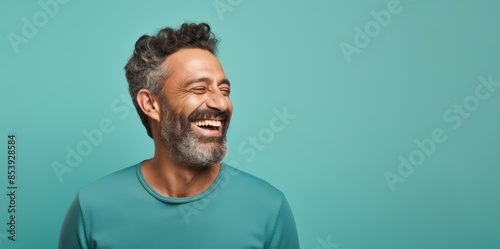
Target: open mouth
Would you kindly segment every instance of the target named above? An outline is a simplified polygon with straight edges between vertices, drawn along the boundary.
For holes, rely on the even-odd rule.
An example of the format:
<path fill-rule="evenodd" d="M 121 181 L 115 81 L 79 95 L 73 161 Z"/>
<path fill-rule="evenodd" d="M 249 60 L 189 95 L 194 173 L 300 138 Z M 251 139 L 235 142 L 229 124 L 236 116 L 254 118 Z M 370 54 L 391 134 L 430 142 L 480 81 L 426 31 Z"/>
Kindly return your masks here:
<path fill-rule="evenodd" d="M 218 134 L 221 130 L 222 126 L 222 121 L 220 120 L 198 120 L 191 123 L 196 126 L 202 130 L 212 133 L 217 132 Z"/>

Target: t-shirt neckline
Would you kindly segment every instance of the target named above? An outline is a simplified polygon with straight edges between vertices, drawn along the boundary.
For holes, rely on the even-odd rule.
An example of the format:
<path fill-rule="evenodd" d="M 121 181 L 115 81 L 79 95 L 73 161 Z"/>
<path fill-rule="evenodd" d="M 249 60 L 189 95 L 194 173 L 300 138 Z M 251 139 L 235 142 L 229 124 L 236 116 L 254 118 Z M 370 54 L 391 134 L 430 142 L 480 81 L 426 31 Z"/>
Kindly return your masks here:
<path fill-rule="evenodd" d="M 151 187 L 147 182 L 142 172 L 141 168 L 143 161 L 138 163 L 135 167 L 137 176 L 141 184 L 149 194 L 150 194 L 155 198 L 163 202 L 168 203 L 180 204 L 185 203 L 193 202 L 203 198 L 207 196 L 215 190 L 218 186 L 222 178 L 222 176 L 226 170 L 226 165 L 223 163 L 220 164 L 220 168 L 216 178 L 212 184 L 207 189 L 196 195 L 188 197 L 168 197 L 160 194 Z"/>

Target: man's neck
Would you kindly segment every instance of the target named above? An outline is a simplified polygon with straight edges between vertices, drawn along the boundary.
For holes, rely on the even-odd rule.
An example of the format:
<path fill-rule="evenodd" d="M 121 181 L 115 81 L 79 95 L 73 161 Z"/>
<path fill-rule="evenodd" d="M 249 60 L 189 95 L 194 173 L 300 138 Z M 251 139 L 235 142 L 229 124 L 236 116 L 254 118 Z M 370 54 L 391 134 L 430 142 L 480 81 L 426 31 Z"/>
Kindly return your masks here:
<path fill-rule="evenodd" d="M 155 191 L 164 196 L 174 198 L 194 196 L 209 188 L 211 184 L 215 181 L 220 169 L 220 165 L 216 165 L 209 167 L 198 169 L 191 168 L 177 164 L 170 160 L 169 156 L 164 154 L 155 153 L 155 156 L 151 159 L 144 161 L 141 167 L 142 172 L 146 181 Z"/>

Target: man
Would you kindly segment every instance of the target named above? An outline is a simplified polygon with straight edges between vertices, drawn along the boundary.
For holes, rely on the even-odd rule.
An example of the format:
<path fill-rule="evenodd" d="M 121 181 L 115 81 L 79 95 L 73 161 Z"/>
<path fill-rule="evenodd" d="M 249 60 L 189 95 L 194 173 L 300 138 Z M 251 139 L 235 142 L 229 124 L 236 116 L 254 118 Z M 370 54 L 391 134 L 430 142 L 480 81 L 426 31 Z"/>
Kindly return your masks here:
<path fill-rule="evenodd" d="M 59 249 L 88 248 L 146 249 L 161 248 L 186 248 L 233 249 L 244 248 L 295 249 L 299 247 L 295 223 L 288 202 L 282 193 L 266 182 L 222 163 L 226 150 L 226 134 L 233 109 L 230 97 L 230 84 L 215 54 L 217 40 L 206 23 L 196 24 L 184 24 L 177 30 L 166 28 L 154 36 L 143 35 L 136 43 L 133 55 L 125 67 L 130 92 L 135 106 L 149 136 L 154 140 L 155 150 L 154 157 L 109 175 L 80 190 L 68 211 L 62 227 L 59 243 Z"/>

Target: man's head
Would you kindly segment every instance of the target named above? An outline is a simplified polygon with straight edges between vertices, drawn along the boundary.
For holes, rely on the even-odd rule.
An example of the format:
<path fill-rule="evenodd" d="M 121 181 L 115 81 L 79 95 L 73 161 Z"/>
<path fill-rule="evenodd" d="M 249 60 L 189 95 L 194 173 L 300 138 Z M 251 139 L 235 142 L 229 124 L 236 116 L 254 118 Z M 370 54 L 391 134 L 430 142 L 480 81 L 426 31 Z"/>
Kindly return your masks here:
<path fill-rule="evenodd" d="M 125 67 L 130 92 L 137 111 L 149 135 L 163 145 L 173 160 L 180 164 L 197 168 L 216 164 L 223 160 L 226 152 L 225 136 L 229 123 L 232 111 L 232 105 L 229 99 L 230 85 L 215 54 L 217 40 L 207 24 L 184 24 L 177 30 L 167 28 L 160 30 L 156 36 L 143 36 L 136 42 L 134 54 Z"/>

